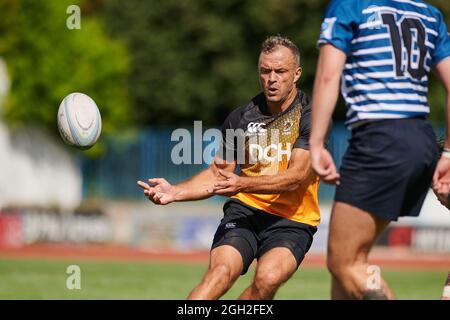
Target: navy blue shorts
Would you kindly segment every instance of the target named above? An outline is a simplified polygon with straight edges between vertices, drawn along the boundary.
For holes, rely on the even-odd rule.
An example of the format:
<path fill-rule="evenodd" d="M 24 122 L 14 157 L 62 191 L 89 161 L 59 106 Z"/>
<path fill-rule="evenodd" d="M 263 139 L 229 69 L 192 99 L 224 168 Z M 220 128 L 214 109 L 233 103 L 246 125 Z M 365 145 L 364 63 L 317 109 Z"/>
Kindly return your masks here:
<path fill-rule="evenodd" d="M 279 216 L 274 215 L 247 205 L 236 199 L 231 199 L 224 204 L 224 216 L 217 230 L 213 240 L 212 249 L 224 245 L 228 245 L 232 246 L 240 252 L 243 262 L 243 269 L 241 275 L 245 274 L 254 259 L 258 259 L 267 252 L 273 248 L 282 247 L 288 248 L 296 259 L 298 268 L 312 244 L 314 232 L 318 231 L 316 227 L 287 219 Z"/>
<path fill-rule="evenodd" d="M 424 118 L 409 118 L 377 121 L 371 122 L 360 127 L 353 129 L 348 148 L 343 158 L 340 170 L 340 185 L 336 187 L 335 201 L 349 204 L 385 220 L 395 221 L 401 216 L 418 216 L 427 193 L 431 185 L 432 178 L 439 156 L 439 150 L 434 132 L 429 123 Z"/>

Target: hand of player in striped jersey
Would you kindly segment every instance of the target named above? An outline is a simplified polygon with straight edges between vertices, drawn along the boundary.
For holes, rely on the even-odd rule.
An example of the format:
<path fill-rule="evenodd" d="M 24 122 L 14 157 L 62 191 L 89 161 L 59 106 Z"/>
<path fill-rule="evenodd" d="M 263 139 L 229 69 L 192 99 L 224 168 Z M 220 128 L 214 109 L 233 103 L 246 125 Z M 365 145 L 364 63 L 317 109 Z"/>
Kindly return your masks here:
<path fill-rule="evenodd" d="M 449 199 L 448 199 L 450 191 L 450 159 L 443 157 L 442 156 L 437 165 L 433 178 L 433 189 L 442 204 L 449 208 Z"/>
<path fill-rule="evenodd" d="M 331 184 L 339 184 L 340 175 L 337 171 L 334 161 L 331 155 L 323 146 L 319 147 L 312 146 L 310 147 L 311 157 L 311 163 L 312 167 L 324 182 Z"/>

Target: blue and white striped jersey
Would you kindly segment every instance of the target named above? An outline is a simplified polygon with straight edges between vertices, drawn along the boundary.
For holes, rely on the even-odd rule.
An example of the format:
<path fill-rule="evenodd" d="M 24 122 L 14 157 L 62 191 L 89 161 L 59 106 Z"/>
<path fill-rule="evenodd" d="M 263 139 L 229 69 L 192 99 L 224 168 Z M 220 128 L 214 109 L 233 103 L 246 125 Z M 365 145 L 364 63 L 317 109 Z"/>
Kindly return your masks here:
<path fill-rule="evenodd" d="M 341 84 L 341 90 L 348 107 L 346 124 L 351 127 L 366 120 L 426 116 L 430 111 L 427 98 L 428 88 L 428 73 L 435 64 L 450 56 L 450 37 L 442 15 L 438 9 L 420 0 L 333 0 L 327 9 L 318 44 L 330 44 L 346 53 L 347 57 Z"/>

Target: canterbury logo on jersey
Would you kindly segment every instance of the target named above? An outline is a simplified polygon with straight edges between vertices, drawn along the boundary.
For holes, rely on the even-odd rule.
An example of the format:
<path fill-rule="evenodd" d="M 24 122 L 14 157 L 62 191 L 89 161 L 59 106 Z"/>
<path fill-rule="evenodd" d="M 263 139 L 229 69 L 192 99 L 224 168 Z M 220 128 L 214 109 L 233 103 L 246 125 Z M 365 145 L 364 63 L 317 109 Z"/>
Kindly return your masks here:
<path fill-rule="evenodd" d="M 254 134 L 255 133 L 263 133 L 267 131 L 268 130 L 263 127 L 267 124 L 264 123 L 250 122 L 247 127 L 247 132 L 250 133 Z"/>

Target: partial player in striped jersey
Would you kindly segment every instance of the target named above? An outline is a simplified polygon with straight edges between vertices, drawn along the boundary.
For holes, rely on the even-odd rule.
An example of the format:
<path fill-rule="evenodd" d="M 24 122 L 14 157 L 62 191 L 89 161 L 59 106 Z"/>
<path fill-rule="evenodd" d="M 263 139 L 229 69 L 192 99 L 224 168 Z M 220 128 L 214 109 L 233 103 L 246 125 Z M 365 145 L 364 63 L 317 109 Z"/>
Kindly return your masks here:
<path fill-rule="evenodd" d="M 441 80 L 448 94 L 450 90 L 450 48 L 450 39 L 442 14 L 435 8 L 424 1 L 416 0 L 336 0 L 331 2 L 326 12 L 319 41 L 320 53 L 313 94 L 312 111 L 312 130 L 310 138 L 312 166 L 325 182 L 337 184 L 335 199 L 331 217 L 328 247 L 328 267 L 332 275 L 332 299 L 362 299 L 381 298 L 390 299 L 395 297 L 383 279 L 379 288 L 367 288 L 368 255 L 376 239 L 391 221 L 395 221 L 401 216 L 418 216 L 425 197 L 429 189 L 437 162 L 439 169 L 435 179 L 435 191 L 440 195 L 450 192 L 450 159 L 443 157 L 439 161 L 439 153 L 434 133 L 427 120 L 430 109 L 427 99 L 429 71 L 433 70 Z M 337 99 L 340 84 L 342 94 L 348 107 L 346 124 L 353 133 L 338 173 L 331 155 L 324 147 L 325 136 Z M 447 110 L 450 110 L 450 98 L 447 98 Z M 445 146 L 450 147 L 448 137 Z"/>

